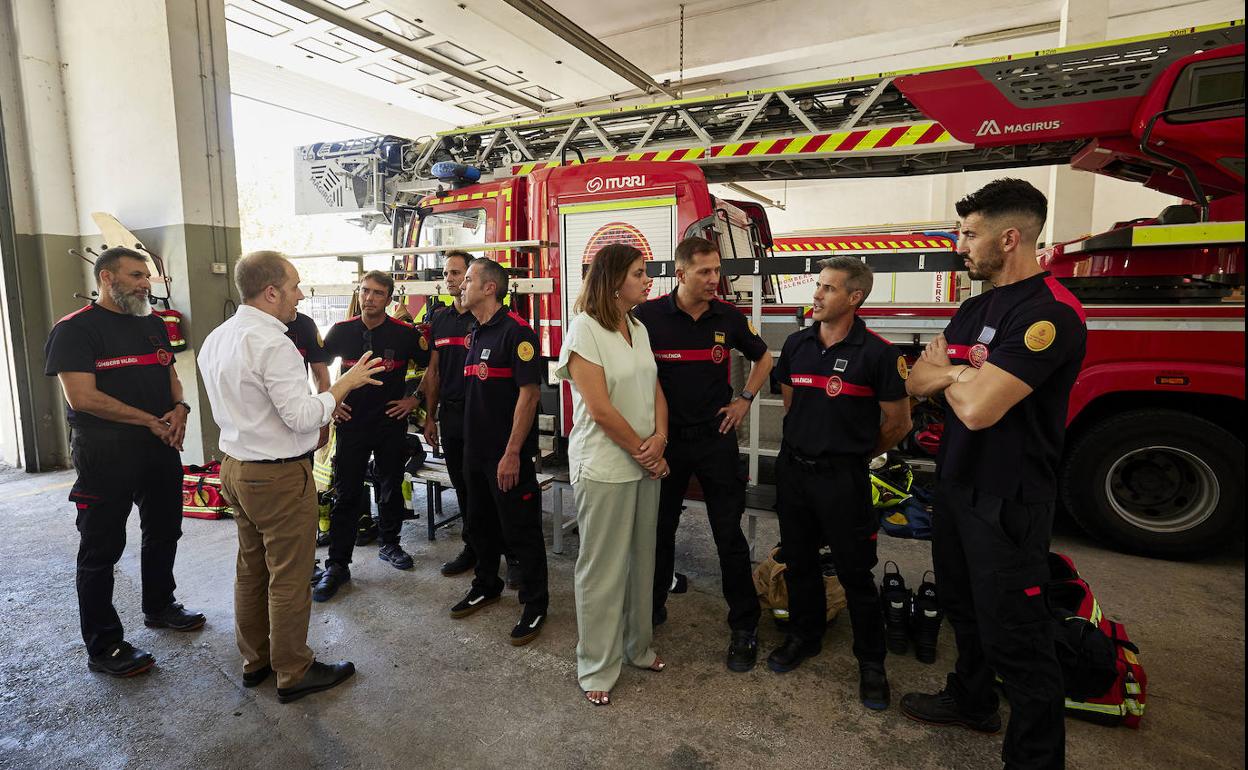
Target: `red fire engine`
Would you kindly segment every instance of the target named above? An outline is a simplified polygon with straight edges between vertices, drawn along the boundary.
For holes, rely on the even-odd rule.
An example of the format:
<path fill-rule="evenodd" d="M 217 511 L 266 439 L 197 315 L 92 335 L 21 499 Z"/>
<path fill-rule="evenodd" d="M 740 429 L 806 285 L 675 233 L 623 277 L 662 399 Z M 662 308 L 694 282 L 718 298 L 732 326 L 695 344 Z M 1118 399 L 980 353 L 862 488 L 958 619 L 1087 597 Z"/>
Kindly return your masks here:
<path fill-rule="evenodd" d="M 395 247 L 450 247 L 466 244 L 527 242 L 527 248 L 494 252 L 521 275 L 552 279 L 553 293 L 517 298 L 539 329 L 544 356 L 554 358 L 579 287 L 585 258 L 606 242 L 629 241 L 651 257 L 657 292 L 670 288 L 672 245 L 694 233 L 719 242 L 727 273 L 748 278 L 737 295 L 759 319 L 789 325 L 799 309 L 781 303 L 783 278 L 811 272 L 814 259 L 833 253 L 856 253 L 880 272 L 928 272 L 948 279 L 930 303 L 869 305 L 862 313 L 874 329 L 915 352 L 953 315 L 954 272 L 962 266 L 948 238 L 883 236 L 866 239 L 884 247 L 865 248 L 843 238 L 772 239 L 761 206 L 715 198 L 707 184 L 735 180 L 886 176 L 1062 163 L 1138 183 L 1191 201 L 1078 241 L 1052 246 L 1040 260 L 1082 299 L 1088 312 L 1089 351 L 1071 399 L 1062 484 L 1063 506 L 1092 534 L 1122 549 L 1175 556 L 1205 553 L 1242 526 L 1244 505 L 1244 222 L 1244 49 L 1242 21 L 1142 38 L 1028 54 L 912 73 L 883 73 L 785 89 L 476 127 L 451 132 L 422 149 L 418 173 L 439 160 L 512 175 L 471 185 L 447 178 L 449 187 L 398 212 Z M 755 407 L 752 449 L 763 449 L 768 424 L 778 425 L 780 410 Z M 552 393 L 546 410 L 566 413 L 569 397 Z M 566 164 L 567 149 L 579 145 L 594 156 Z"/>

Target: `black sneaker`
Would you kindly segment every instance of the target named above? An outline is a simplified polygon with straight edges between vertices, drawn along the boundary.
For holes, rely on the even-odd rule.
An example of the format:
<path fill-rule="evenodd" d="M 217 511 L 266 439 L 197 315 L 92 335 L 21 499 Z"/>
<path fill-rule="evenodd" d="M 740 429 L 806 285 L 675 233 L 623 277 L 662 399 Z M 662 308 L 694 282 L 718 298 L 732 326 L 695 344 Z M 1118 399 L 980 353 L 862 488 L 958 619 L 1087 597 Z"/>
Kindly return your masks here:
<path fill-rule="evenodd" d="M 676 594 L 682 594 L 688 592 L 689 582 L 687 577 L 684 573 L 674 572 L 672 584 L 669 588 L 669 593 Z"/>
<path fill-rule="evenodd" d="M 398 543 L 381 545 L 378 554 L 379 559 L 388 562 L 397 569 L 403 570 L 407 570 L 412 568 L 414 564 L 412 557 L 406 552 L 401 547 Z"/>
<path fill-rule="evenodd" d="M 375 541 L 378 536 L 378 528 L 375 521 L 369 517 L 367 524 L 361 526 L 357 529 L 356 540 L 355 542 L 356 546 L 365 546 Z"/>
<path fill-rule="evenodd" d="M 477 560 L 473 551 L 470 546 L 465 546 L 455 558 L 441 565 L 440 571 L 443 576 L 453 576 L 461 574 L 475 568 Z"/>
<path fill-rule="evenodd" d="M 452 606 L 450 613 L 451 617 L 456 618 L 466 617 L 500 600 L 500 594 L 488 595 L 473 589 L 459 602 Z"/>
<path fill-rule="evenodd" d="M 735 672 L 746 672 L 752 669 L 756 663 L 758 648 L 757 636 L 755 631 L 739 630 L 733 630 L 726 658 L 726 664 L 729 669 Z"/>
<path fill-rule="evenodd" d="M 514 646 L 521 646 L 529 643 L 539 635 L 545 622 L 546 616 L 546 610 L 537 611 L 526 606 L 519 620 L 510 633 L 510 643 Z"/>
<path fill-rule="evenodd" d="M 791 671 L 798 667 L 804 659 L 818 655 L 821 651 L 821 641 L 807 642 L 792 634 L 788 634 L 782 645 L 771 653 L 768 658 L 768 665 L 771 670 L 778 673 L 783 673 Z"/>
<path fill-rule="evenodd" d="M 920 585 L 913 598 L 911 616 L 911 630 L 915 645 L 915 656 L 921 662 L 930 664 L 936 661 L 938 639 L 943 618 L 943 612 L 939 606 L 933 572 L 929 571 L 924 573 L 924 580 Z M 933 580 L 926 580 L 929 574 L 933 574 Z"/>
<path fill-rule="evenodd" d="M 149 653 L 137 648 L 124 640 L 113 644 L 100 655 L 90 656 L 88 662 L 89 671 L 105 673 L 119 677 L 128 677 L 137 675 L 148 671 L 155 663 L 154 657 Z"/>
<path fill-rule="evenodd" d="M 904 654 L 907 650 L 909 638 L 909 623 L 911 607 L 911 591 L 905 585 L 904 579 L 900 574 L 898 566 L 894 561 L 886 561 L 880 591 L 880 600 L 884 614 L 887 650 L 894 654 Z M 888 571 L 891 564 L 892 572 Z"/>
<path fill-rule="evenodd" d="M 868 663 L 860 666 L 860 680 L 859 689 L 860 699 L 864 706 L 873 710 L 886 710 L 890 704 L 890 690 L 883 665 Z"/>
<path fill-rule="evenodd" d="M 506 562 L 505 583 L 507 589 L 518 590 L 521 584 L 521 572 L 519 562 L 508 558 Z"/>
<path fill-rule="evenodd" d="M 205 616 L 201 613 L 187 611 L 181 603 L 174 601 L 158 612 L 154 613 L 144 613 L 144 625 L 150 628 L 166 628 L 179 631 L 191 631 L 201 628 L 206 622 Z"/>
<path fill-rule="evenodd" d="M 958 725 L 980 733 L 994 734 L 1000 731 L 1002 725 L 999 713 L 995 711 L 989 714 L 981 715 L 966 714 L 960 710 L 954 697 L 946 689 L 934 694 L 916 693 L 909 693 L 903 696 L 900 706 L 902 713 L 913 720 L 935 725 Z"/>
<path fill-rule="evenodd" d="M 341 586 L 350 581 L 351 577 L 349 569 L 338 564 L 331 563 L 323 573 L 322 577 L 314 587 L 312 593 L 313 600 L 317 602 L 324 602 L 334 597 Z"/>

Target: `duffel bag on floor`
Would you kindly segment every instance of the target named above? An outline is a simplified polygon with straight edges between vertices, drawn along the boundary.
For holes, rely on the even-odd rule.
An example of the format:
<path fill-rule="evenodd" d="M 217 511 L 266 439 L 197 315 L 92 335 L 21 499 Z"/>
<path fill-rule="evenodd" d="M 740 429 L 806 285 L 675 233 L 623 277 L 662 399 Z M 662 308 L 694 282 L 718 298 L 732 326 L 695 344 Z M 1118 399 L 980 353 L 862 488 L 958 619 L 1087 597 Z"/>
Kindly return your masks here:
<path fill-rule="evenodd" d="M 232 513 L 228 503 L 221 493 L 220 462 L 212 461 L 203 466 L 183 466 L 183 517 L 206 519 L 218 519 L 230 517 Z"/>

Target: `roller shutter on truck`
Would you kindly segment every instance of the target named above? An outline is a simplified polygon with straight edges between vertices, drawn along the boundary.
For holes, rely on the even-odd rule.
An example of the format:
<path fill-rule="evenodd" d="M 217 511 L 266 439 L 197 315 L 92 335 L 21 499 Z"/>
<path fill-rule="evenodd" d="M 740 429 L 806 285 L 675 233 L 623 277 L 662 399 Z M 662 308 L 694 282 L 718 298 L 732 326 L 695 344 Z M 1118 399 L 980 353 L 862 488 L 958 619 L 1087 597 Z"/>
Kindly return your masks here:
<path fill-rule="evenodd" d="M 563 317 L 568 320 L 575 314 L 573 310 L 583 282 L 583 266 L 597 250 L 611 243 L 626 243 L 639 249 L 647 260 L 671 261 L 676 240 L 676 199 L 673 195 L 661 197 L 572 204 L 560 206 Z M 672 289 L 672 279 L 661 278 L 655 280 L 650 297 L 655 297 Z"/>

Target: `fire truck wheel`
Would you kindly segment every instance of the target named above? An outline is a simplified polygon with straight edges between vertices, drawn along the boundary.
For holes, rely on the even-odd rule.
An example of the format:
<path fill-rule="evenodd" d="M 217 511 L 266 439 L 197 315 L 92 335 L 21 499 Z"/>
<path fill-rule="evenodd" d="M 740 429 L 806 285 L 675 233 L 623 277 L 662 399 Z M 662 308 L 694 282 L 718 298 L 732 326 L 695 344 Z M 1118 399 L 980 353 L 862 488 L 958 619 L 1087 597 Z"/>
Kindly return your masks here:
<path fill-rule="evenodd" d="M 1081 434 L 1067 448 L 1058 485 L 1063 506 L 1090 535 L 1121 550 L 1166 558 L 1188 558 L 1206 555 L 1225 547 L 1241 521 L 1244 504 L 1244 445 L 1237 437 L 1211 422 L 1174 410 L 1153 409 L 1132 411 L 1106 418 Z"/>

